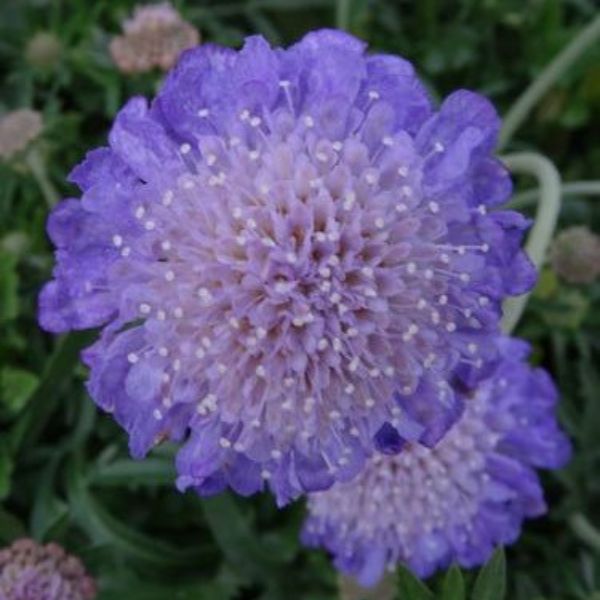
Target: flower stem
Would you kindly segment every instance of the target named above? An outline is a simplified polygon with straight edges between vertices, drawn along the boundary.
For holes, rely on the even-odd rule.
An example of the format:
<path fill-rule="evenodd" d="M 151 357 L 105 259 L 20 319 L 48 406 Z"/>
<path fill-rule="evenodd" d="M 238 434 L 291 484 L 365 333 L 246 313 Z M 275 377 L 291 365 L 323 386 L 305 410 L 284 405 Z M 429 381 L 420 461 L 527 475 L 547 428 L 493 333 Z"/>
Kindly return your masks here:
<path fill-rule="evenodd" d="M 538 179 L 540 186 L 539 193 L 540 197 L 534 224 L 528 237 L 525 249 L 531 260 L 538 269 L 542 266 L 547 250 L 553 236 L 561 206 L 561 182 L 559 173 L 553 163 L 543 155 L 531 152 L 522 152 L 508 155 L 502 158 L 508 169 L 516 173 L 531 174 Z M 504 305 L 504 316 L 502 322 L 503 330 L 509 334 L 514 330 L 524 310 L 530 294 L 528 293 L 507 300 Z"/>
<path fill-rule="evenodd" d="M 600 180 L 584 180 L 565 183 L 561 186 L 561 196 L 578 195 L 589 196 L 600 195 Z M 517 210 L 526 207 L 537 200 L 540 193 L 539 189 L 531 189 L 516 195 L 510 203 L 509 208 Z"/>
<path fill-rule="evenodd" d="M 337 0 L 336 9 L 336 24 L 337 28 L 342 30 L 349 31 L 350 27 L 351 0 Z"/>
<path fill-rule="evenodd" d="M 577 537 L 588 544 L 593 549 L 600 552 L 600 531 L 590 523 L 588 519 L 581 513 L 576 513 L 569 518 L 569 525 Z"/>
<path fill-rule="evenodd" d="M 382 579 L 378 585 L 369 589 L 361 587 L 352 578 L 342 575 L 339 576 L 340 600 L 393 600 L 396 596 L 396 577 L 395 573 L 387 573 Z"/>
<path fill-rule="evenodd" d="M 516 101 L 505 116 L 502 130 L 500 136 L 499 149 L 504 148 L 508 143 L 517 129 L 526 119 L 530 111 L 540 99 L 552 86 L 596 40 L 600 35 L 600 14 L 586 27 L 581 30 L 575 37 L 542 71 Z"/>
<path fill-rule="evenodd" d="M 59 195 L 48 177 L 44 163 L 38 149 L 34 147 L 25 155 L 25 161 L 38 185 L 46 201 L 48 208 L 52 209 L 60 199 Z"/>

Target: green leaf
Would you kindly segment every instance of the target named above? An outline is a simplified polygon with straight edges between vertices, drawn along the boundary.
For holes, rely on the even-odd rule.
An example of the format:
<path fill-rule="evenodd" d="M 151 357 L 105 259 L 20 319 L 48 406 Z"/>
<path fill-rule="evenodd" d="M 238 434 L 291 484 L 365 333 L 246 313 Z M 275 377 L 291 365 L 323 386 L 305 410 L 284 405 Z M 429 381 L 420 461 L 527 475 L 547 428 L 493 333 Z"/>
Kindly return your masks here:
<path fill-rule="evenodd" d="M 15 450 L 22 444 L 32 445 L 50 417 L 65 386 L 71 379 L 73 370 L 79 359 L 80 351 L 91 342 L 96 332 L 78 332 L 66 335 L 59 340 L 51 357 L 47 362 L 38 387 L 30 398 L 25 411 L 11 432 L 11 442 Z"/>
<path fill-rule="evenodd" d="M 456 565 L 452 565 L 448 570 L 444 578 L 442 585 L 442 589 L 441 600 L 465 600 L 465 586 L 463 576 L 460 568 Z"/>
<path fill-rule="evenodd" d="M 11 488 L 11 482 L 14 465 L 13 459 L 11 455 L 7 444 L 4 439 L 0 439 L 0 500 L 2 500 L 9 495 Z"/>
<path fill-rule="evenodd" d="M 87 488 L 86 482 L 82 474 L 82 470 L 74 462 L 69 470 L 68 489 L 69 504 L 74 517 L 79 525 L 96 544 L 110 544 L 116 550 L 130 557 L 159 566 L 165 567 L 181 565 L 201 565 L 209 569 L 211 561 L 209 557 L 202 546 L 196 545 L 192 550 L 181 549 L 142 533 L 130 527 L 108 512 Z"/>
<path fill-rule="evenodd" d="M 404 600 L 434 600 L 434 596 L 427 586 L 408 569 L 401 564 L 398 568 L 398 574 L 400 598 Z"/>
<path fill-rule="evenodd" d="M 217 543 L 230 563 L 236 566 L 241 574 L 255 580 L 261 580 L 266 581 L 273 578 L 273 573 L 281 570 L 281 565 L 285 563 L 285 558 L 272 553 L 252 529 L 250 524 L 245 516 L 238 507 L 234 499 L 228 494 L 222 494 L 216 497 L 202 500 L 203 511 L 208 524 Z"/>
<path fill-rule="evenodd" d="M 69 511 L 66 503 L 56 495 L 53 485 L 58 466 L 58 460 L 54 459 L 48 464 L 40 474 L 30 519 L 31 533 L 36 540 L 44 541 L 49 531 L 51 530 L 67 516 Z"/>
<path fill-rule="evenodd" d="M 0 250 L 0 322 L 2 322 L 14 319 L 18 314 L 19 301 L 18 296 L 18 276 L 16 270 L 16 260 L 15 256 L 5 251 Z"/>
<path fill-rule="evenodd" d="M 124 485 L 172 485 L 176 477 L 176 473 L 172 461 L 159 458 L 147 458 L 142 461 L 136 461 L 128 459 L 121 459 L 107 465 L 99 465 L 91 475 L 91 481 L 96 485 L 110 486 L 113 485 L 119 486 Z"/>
<path fill-rule="evenodd" d="M 505 555 L 502 547 L 499 547 L 492 557 L 480 571 L 474 585 L 472 595 L 472 600 L 504 600 L 506 592 L 506 566 Z"/>
<path fill-rule="evenodd" d="M 129 600 L 174 600 L 228 600 L 237 596 L 238 588 L 225 585 L 219 581 L 208 583 L 203 581 L 186 583 L 174 582 L 167 585 L 154 583 L 125 580 L 121 582 L 111 577 L 111 580 L 106 582 L 97 600 L 121 600 L 125 598 Z"/>
<path fill-rule="evenodd" d="M 37 376 L 27 371 L 10 367 L 4 367 L 0 373 L 0 397 L 2 400 L 2 405 L 10 415 L 16 415 L 21 411 L 38 385 L 39 381 Z"/>

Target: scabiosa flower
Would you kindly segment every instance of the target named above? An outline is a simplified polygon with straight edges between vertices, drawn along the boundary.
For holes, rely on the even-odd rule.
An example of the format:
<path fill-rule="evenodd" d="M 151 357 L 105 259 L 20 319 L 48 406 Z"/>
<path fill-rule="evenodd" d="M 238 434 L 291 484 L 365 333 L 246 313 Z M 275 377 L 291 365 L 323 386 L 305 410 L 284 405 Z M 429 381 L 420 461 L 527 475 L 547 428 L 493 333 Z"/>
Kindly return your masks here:
<path fill-rule="evenodd" d="M 471 567 L 486 562 L 496 546 L 513 543 L 518 537 L 523 519 L 542 515 L 547 510 L 535 468 L 560 468 L 570 456 L 570 445 L 555 419 L 556 390 L 548 374 L 543 369 L 532 369 L 524 362 L 529 349 L 522 341 L 504 339 L 499 342 L 504 356 L 489 379 L 481 383 L 465 404 L 463 415 L 436 447 L 431 449 L 409 443 L 400 454 L 393 456 L 375 455 L 357 478 L 309 496 L 309 516 L 303 532 L 304 542 L 312 546 L 323 546 L 333 553 L 337 568 L 356 577 L 365 585 L 374 585 L 388 566 L 392 568 L 399 562 L 405 563 L 419 576 L 425 577 L 455 561 L 462 566 Z"/>
<path fill-rule="evenodd" d="M 110 135 L 110 147 L 93 151 L 70 177 L 83 191 L 82 202 L 71 198 L 58 206 L 49 220 L 49 233 L 58 249 L 54 278 L 41 293 L 41 325 L 51 331 L 104 326 L 102 337 L 84 356 L 91 369 L 90 395 L 128 430 L 133 454 L 140 457 L 161 438 L 187 439 L 177 459 L 179 486 L 210 494 L 229 484 L 241 494 L 255 492 L 267 478 L 281 503 L 306 490 L 322 489 L 356 474 L 374 445 L 389 452 L 406 438 L 433 445 L 462 411 L 453 384 L 468 384 L 495 351 L 489 335 L 497 329 L 500 301 L 531 286 L 535 274 L 518 246 L 527 221 L 516 213 L 494 210 L 511 193 L 508 172 L 491 155 L 498 130 L 498 117 L 487 100 L 466 90 L 451 95 L 436 112 L 408 62 L 394 56 L 366 56 L 364 43 L 346 34 L 327 30 L 311 33 L 289 50 L 271 49 L 262 37 L 250 37 L 240 52 L 204 45 L 185 54 L 150 108 L 142 98 L 132 99 L 119 114 Z"/>
<path fill-rule="evenodd" d="M 166 71 L 173 66 L 181 53 L 185 50 L 197 45 L 201 39 L 195 27 L 182 19 L 178 12 L 166 1 L 165 3 L 140 6 L 136 8 L 132 19 L 128 19 L 123 25 L 124 35 L 113 38 L 110 45 L 110 53 L 119 70 L 127 74 L 148 72 L 156 67 Z"/>
<path fill-rule="evenodd" d="M 600 275 L 600 237 L 584 226 L 574 226 L 566 229 L 559 234 L 554 241 L 550 250 L 550 262 L 553 270 L 563 279 L 569 283 L 576 284 L 590 284 Z"/>
<path fill-rule="evenodd" d="M 29 539 L 21 539 L 14 542 L 11 546 L 0 551 L 0 600 L 93 600 L 96 596 L 96 586 L 94 580 L 88 575 L 79 559 L 66 553 L 59 545 L 52 543 L 42 546 Z"/>
<path fill-rule="evenodd" d="M 36 111 L 29 109 L 19 109 L 8 113 L 0 119 L 0 159 L 9 160 L 19 153 L 26 149 L 29 144 L 39 136 L 43 128 L 43 123 L 41 115 Z"/>

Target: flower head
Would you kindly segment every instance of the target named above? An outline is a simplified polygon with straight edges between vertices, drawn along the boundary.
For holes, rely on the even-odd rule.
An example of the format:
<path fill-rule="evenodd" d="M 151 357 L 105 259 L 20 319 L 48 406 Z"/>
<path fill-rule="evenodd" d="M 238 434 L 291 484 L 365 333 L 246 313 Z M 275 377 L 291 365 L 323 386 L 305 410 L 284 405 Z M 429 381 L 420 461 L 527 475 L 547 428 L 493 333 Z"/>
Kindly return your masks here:
<path fill-rule="evenodd" d="M 427 576 L 454 561 L 467 568 L 486 562 L 496 546 L 512 543 L 518 537 L 523 519 L 542 515 L 547 510 L 535 468 L 558 468 L 566 462 L 570 453 L 569 442 L 558 427 L 554 413 L 557 396 L 553 383 L 545 371 L 528 367 L 524 361 L 527 350 L 522 342 L 502 340 L 504 357 L 492 376 L 480 385 L 472 397 L 467 400 L 464 414 L 434 449 L 410 444 L 397 456 L 374 456 L 359 476 L 349 483 L 338 484 L 329 490 L 309 496 L 309 516 L 303 534 L 305 543 L 315 546 L 323 546 L 333 553 L 338 568 L 357 577 L 365 586 L 375 584 L 387 566 L 405 563 L 419 576 Z"/>
<path fill-rule="evenodd" d="M 88 575 L 79 559 L 66 553 L 59 545 L 52 543 L 42 546 L 30 539 L 20 539 L 7 548 L 0 550 L 0 599 L 5 600 L 93 600 L 96 596 L 96 586 L 94 580 Z"/>
<path fill-rule="evenodd" d="M 123 26 L 124 35 L 113 38 L 110 45 L 110 51 L 113 59 L 121 72 L 126 73 L 140 73 L 149 71 L 155 68 L 159 68 L 165 71 L 171 68 L 183 51 L 197 45 L 201 39 L 195 27 L 182 19 L 178 12 L 167 2 L 159 4 L 144 5 L 136 8 L 133 18 L 126 21 Z"/>
<path fill-rule="evenodd" d="M 564 230 L 555 239 L 550 251 L 550 262 L 553 269 L 558 275 L 566 281 L 573 284 L 581 284 L 592 283 L 600 274 L 600 237 L 585 226 L 575 226 Z"/>
<path fill-rule="evenodd" d="M 519 245 L 526 221 L 516 213 L 496 210 L 512 189 L 506 170 L 491 155 L 500 123 L 489 102 L 472 92 L 456 91 L 435 111 L 409 63 L 395 56 L 367 55 L 361 41 L 338 31 L 318 31 L 287 50 L 271 49 L 261 37 L 250 37 L 240 53 L 205 45 L 186 53 L 149 109 L 144 99 L 133 98 L 118 115 L 110 136 L 110 148 L 95 150 L 71 175 L 84 197 L 63 202 L 49 219 L 49 233 L 58 249 L 54 278 L 41 293 L 41 324 L 52 331 L 104 326 L 102 338 L 84 356 L 91 369 L 90 392 L 129 431 L 132 452 L 139 457 L 163 437 L 187 440 L 178 457 L 179 484 L 208 494 L 229 485 L 241 493 L 257 491 L 267 479 L 282 502 L 306 490 L 322 489 L 356 474 L 374 446 L 392 452 L 404 438 L 434 445 L 461 412 L 461 401 L 454 389 L 481 376 L 495 349 L 489 338 L 497 329 L 501 299 L 529 288 L 535 276 Z"/>
<path fill-rule="evenodd" d="M 29 144 L 40 135 L 43 127 L 43 121 L 39 112 L 28 109 L 19 109 L 8 113 L 0 119 L 0 159 L 9 160 L 13 158 L 18 153 L 26 149 Z"/>
<path fill-rule="evenodd" d="M 42 71 L 48 71 L 56 67 L 59 63 L 63 50 L 60 39 L 53 32 L 41 31 L 35 34 L 28 42 L 25 51 L 25 57 L 28 63 L 33 67 Z"/>

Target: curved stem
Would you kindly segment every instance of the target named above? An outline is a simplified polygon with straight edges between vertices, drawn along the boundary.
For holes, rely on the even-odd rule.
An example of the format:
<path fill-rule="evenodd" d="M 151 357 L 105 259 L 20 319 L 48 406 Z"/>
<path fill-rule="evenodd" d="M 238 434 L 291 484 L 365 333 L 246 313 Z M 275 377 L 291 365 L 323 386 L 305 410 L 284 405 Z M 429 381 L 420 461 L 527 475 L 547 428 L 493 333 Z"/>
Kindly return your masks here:
<path fill-rule="evenodd" d="M 350 16 L 351 0 L 337 0 L 336 9 L 336 24 L 337 28 L 342 30 L 349 31 L 350 29 Z"/>
<path fill-rule="evenodd" d="M 547 157 L 531 152 L 510 154 L 502 158 L 509 170 L 516 173 L 530 174 L 536 177 L 540 184 L 540 196 L 534 224 L 528 237 L 525 249 L 531 260 L 538 269 L 542 266 L 547 250 L 553 236 L 561 206 L 561 182 L 559 173 L 553 163 Z M 504 316 L 502 322 L 502 329 L 509 334 L 514 330 L 524 310 L 530 294 L 528 293 L 507 300 L 504 305 Z"/>
<path fill-rule="evenodd" d="M 52 209 L 60 199 L 59 195 L 53 185 L 49 180 L 43 160 L 37 148 L 33 148 L 25 155 L 25 161 L 38 185 L 43 196 L 49 208 Z"/>
<path fill-rule="evenodd" d="M 561 187 L 561 196 L 578 195 L 589 196 L 600 195 L 600 180 L 591 180 L 587 181 L 579 181 L 564 183 Z M 523 208 L 536 201 L 540 194 L 540 189 L 531 189 L 516 195 L 509 204 L 509 208 L 517 210 Z"/>
<path fill-rule="evenodd" d="M 596 40 L 600 35 L 600 14 L 586 27 L 580 31 L 570 43 L 548 64 L 538 76 L 516 101 L 506 114 L 500 136 L 499 149 L 504 148 L 518 128 L 527 117 L 530 111 L 539 100 L 568 69 Z"/>

